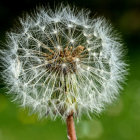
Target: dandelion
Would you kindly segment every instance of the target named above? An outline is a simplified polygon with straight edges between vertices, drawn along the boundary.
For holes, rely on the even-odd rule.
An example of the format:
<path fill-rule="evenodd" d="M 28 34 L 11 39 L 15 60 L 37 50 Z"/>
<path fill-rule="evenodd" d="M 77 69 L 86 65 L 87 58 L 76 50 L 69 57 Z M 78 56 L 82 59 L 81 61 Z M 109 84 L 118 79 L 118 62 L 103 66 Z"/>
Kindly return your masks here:
<path fill-rule="evenodd" d="M 7 49 L 1 51 L 2 56 L 1 60 L 5 69 L 2 74 L 3 77 L 9 89 L 10 89 L 8 93 L 13 97 L 14 101 L 17 101 L 23 107 L 29 107 L 33 113 L 38 113 L 40 118 L 49 116 L 53 118 L 60 117 L 67 121 L 68 131 L 68 136 L 70 140 L 76 140 L 76 136 L 74 128 L 73 117 L 78 118 L 84 113 L 89 115 L 91 113 L 99 113 L 104 109 L 105 105 L 111 103 L 117 96 L 122 83 L 126 74 L 126 65 L 123 59 L 123 54 L 122 43 L 121 43 L 117 33 L 113 30 L 110 24 L 103 18 L 97 18 L 93 19 L 89 17 L 89 12 L 83 11 L 85 10 L 77 11 L 74 7 L 72 10 L 69 6 L 65 7 L 61 6 L 55 12 L 50 9 L 41 8 L 34 16 L 27 15 L 25 19 L 20 19 L 21 27 L 18 28 L 16 32 L 11 32 L 7 33 Z"/>

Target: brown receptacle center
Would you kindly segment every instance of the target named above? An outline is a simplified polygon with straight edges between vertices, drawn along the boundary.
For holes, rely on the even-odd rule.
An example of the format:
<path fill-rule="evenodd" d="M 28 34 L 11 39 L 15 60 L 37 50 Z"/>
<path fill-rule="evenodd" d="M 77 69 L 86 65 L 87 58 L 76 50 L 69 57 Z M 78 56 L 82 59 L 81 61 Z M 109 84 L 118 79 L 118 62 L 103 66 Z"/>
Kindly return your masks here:
<path fill-rule="evenodd" d="M 66 48 L 62 50 L 62 49 L 54 51 L 51 52 L 53 53 L 46 54 L 46 58 L 48 62 L 47 66 L 45 67 L 51 71 L 56 71 L 61 73 L 62 71 L 65 74 L 75 72 L 76 70 L 76 63 L 78 63 L 77 60 L 81 59 L 83 57 L 83 53 L 85 48 L 84 46 L 77 46 L 76 48 L 70 47 L 66 47 Z"/>

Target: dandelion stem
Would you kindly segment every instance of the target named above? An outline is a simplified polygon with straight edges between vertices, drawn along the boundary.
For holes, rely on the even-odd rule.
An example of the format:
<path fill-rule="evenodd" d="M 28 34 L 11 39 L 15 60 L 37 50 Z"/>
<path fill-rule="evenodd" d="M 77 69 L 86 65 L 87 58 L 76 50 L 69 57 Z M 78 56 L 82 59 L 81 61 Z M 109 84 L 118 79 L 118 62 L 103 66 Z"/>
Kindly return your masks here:
<path fill-rule="evenodd" d="M 76 135 L 74 123 L 73 114 L 72 112 L 67 118 L 66 123 L 67 121 L 67 130 L 68 136 L 68 140 L 77 140 Z"/>

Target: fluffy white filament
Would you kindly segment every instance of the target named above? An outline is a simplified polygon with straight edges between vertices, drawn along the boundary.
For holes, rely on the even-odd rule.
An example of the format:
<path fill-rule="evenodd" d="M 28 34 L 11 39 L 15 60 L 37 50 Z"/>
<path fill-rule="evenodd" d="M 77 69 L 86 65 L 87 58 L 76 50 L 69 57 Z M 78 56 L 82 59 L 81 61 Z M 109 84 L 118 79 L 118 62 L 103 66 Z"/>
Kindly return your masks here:
<path fill-rule="evenodd" d="M 123 60 L 123 56 L 122 45 L 117 34 L 113 30 L 110 24 L 108 24 L 104 18 L 99 18 L 93 19 L 89 18 L 89 13 L 83 10 L 77 12 L 74 8 L 72 10 L 69 6 L 58 8 L 55 12 L 41 8 L 34 16 L 27 15 L 25 19 L 20 19 L 21 26 L 17 32 L 9 32 L 7 35 L 7 48 L 1 52 L 2 55 L 1 60 L 5 68 L 5 69 L 2 75 L 6 83 L 10 89 L 9 93 L 13 96 L 14 100 L 19 102 L 24 107 L 29 107 L 34 112 L 38 112 L 40 117 L 44 117 L 48 115 L 54 118 L 55 117 L 60 116 L 64 118 L 72 111 L 78 116 L 82 113 L 87 113 L 91 112 L 96 113 L 100 113 L 106 104 L 111 103 L 117 96 L 121 87 L 121 84 L 124 80 L 124 76 L 126 73 L 126 65 Z M 66 48 L 72 47 L 71 53 L 79 46 L 83 46 L 84 50 L 80 53 L 81 57 L 75 57 L 72 59 L 73 65 L 68 61 L 64 61 L 65 57 L 64 55 L 61 63 L 56 62 L 54 57 L 59 57 L 58 54 Z M 46 59 L 47 55 L 50 55 L 55 54 L 51 60 Z"/>

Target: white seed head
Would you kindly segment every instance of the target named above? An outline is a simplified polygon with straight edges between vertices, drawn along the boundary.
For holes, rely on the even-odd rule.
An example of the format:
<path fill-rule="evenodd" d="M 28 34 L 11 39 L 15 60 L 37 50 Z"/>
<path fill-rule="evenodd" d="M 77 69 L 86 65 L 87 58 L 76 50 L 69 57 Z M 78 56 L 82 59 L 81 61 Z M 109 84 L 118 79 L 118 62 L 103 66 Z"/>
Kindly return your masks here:
<path fill-rule="evenodd" d="M 88 112 L 99 113 L 104 109 L 105 105 L 112 102 L 117 97 L 119 90 L 127 72 L 126 69 L 126 65 L 123 59 L 123 49 L 118 36 L 111 26 L 104 18 L 90 19 L 86 11 L 82 10 L 77 13 L 75 9 L 71 9 L 69 6 L 65 7 L 62 6 L 53 12 L 51 9 L 40 9 L 34 17 L 27 15 L 25 20 L 19 20 L 22 26 L 19 30 L 19 32 L 11 32 L 7 33 L 7 49 L 1 51 L 1 60 L 5 69 L 2 74 L 6 84 L 7 84 L 11 94 L 15 101 L 17 101 L 24 107 L 29 107 L 33 112 L 37 112 L 41 118 L 49 115 L 55 118 L 59 116 L 66 118 L 70 112 L 74 112 L 75 116 L 79 116 L 83 113 Z"/>

